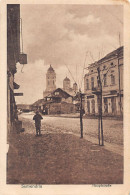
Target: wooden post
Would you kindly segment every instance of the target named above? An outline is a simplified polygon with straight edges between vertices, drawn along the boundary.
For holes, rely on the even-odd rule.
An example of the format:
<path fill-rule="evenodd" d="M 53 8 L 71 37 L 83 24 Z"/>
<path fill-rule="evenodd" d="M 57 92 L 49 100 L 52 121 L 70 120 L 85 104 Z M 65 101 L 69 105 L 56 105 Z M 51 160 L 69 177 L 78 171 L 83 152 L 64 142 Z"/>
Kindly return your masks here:
<path fill-rule="evenodd" d="M 100 115 L 101 119 L 101 131 L 102 143 L 102 147 L 104 144 L 103 131 L 103 127 L 102 114 L 102 82 L 101 84 L 101 105 L 100 103 L 101 107 Z"/>
<path fill-rule="evenodd" d="M 98 74 L 98 86 L 100 90 L 99 99 L 99 120 L 98 118 L 99 122 L 98 128 L 100 129 L 98 129 L 99 135 L 99 146 L 100 144 L 100 138 L 102 142 L 102 147 L 104 144 L 103 132 L 103 128 L 102 113 L 102 84 L 100 76 L 100 68 L 97 68 Z M 100 133 L 101 131 L 101 135 Z"/>
<path fill-rule="evenodd" d="M 79 138 L 83 138 L 83 123 L 82 118 L 83 114 L 82 107 L 82 93 L 80 91 L 80 125 L 81 133 L 81 137 Z"/>
<path fill-rule="evenodd" d="M 100 104 L 99 106 L 100 102 L 100 98 L 98 94 L 97 97 L 98 95 L 98 134 L 99 146 L 100 144 Z"/>

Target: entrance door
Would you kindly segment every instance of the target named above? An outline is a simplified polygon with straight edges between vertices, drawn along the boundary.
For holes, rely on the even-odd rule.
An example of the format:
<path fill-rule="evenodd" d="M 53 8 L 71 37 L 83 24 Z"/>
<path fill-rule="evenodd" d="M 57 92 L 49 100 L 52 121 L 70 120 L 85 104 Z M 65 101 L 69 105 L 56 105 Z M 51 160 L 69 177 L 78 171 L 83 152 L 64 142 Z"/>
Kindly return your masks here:
<path fill-rule="evenodd" d="M 116 112 L 116 97 L 112 97 L 111 100 L 112 111 L 112 115 L 113 113 L 115 116 Z"/>
<path fill-rule="evenodd" d="M 87 112 L 90 113 L 90 103 L 88 99 L 87 102 Z"/>
<path fill-rule="evenodd" d="M 108 113 L 108 99 L 106 98 L 104 98 L 104 113 Z"/>

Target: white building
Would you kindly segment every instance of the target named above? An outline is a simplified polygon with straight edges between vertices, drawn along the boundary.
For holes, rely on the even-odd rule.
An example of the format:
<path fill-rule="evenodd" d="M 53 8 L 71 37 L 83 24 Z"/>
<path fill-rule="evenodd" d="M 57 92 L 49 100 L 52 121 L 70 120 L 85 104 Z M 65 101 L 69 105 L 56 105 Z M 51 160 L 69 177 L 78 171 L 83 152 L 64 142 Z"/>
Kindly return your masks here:
<path fill-rule="evenodd" d="M 122 115 L 123 111 L 123 47 L 121 47 L 117 49 L 108 54 L 103 58 L 96 62 L 88 66 L 88 74 L 85 75 L 84 79 L 84 83 L 85 103 L 85 111 L 86 115 L 94 115 L 98 114 L 98 98 L 96 94 L 95 95 L 95 91 L 97 91 L 98 84 L 98 80 L 97 78 L 98 74 L 97 70 L 98 66 L 100 69 L 100 73 L 102 84 L 102 107 L 103 115 L 114 115 L 114 116 L 118 115 Z"/>

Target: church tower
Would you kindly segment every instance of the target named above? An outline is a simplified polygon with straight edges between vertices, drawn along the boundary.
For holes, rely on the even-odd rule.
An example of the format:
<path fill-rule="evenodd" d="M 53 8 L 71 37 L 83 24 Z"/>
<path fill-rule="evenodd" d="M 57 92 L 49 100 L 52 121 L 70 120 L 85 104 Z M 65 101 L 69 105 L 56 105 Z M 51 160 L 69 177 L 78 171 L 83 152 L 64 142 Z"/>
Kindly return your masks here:
<path fill-rule="evenodd" d="M 55 85 L 56 81 L 56 74 L 52 66 L 50 64 L 50 66 L 47 71 L 46 76 L 46 89 L 43 93 L 43 97 L 47 96 L 48 95 L 53 91 L 56 89 L 56 83 Z"/>
<path fill-rule="evenodd" d="M 78 92 L 78 88 L 77 83 L 74 83 L 73 85 L 73 89 L 76 94 Z"/>
<path fill-rule="evenodd" d="M 63 90 L 68 91 L 70 88 L 70 79 L 66 77 L 63 81 Z"/>

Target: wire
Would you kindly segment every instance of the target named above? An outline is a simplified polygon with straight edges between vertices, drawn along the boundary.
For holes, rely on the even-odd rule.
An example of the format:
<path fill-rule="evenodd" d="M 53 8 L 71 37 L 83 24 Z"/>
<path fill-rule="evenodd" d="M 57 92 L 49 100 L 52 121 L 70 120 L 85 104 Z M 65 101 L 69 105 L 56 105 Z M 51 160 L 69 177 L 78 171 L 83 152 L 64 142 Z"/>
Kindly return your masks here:
<path fill-rule="evenodd" d="M 89 54 L 93 61 L 94 63 L 95 61 L 91 52 L 89 50 Z"/>
<path fill-rule="evenodd" d="M 104 7 L 104 9 L 112 15 L 122 24 L 124 23 L 115 15 Z"/>
<path fill-rule="evenodd" d="M 66 64 L 65 65 L 67 68 L 74 82 L 76 83 L 76 82 L 71 72 Z"/>
<path fill-rule="evenodd" d="M 83 80 L 84 72 L 86 61 L 87 56 L 88 52 L 87 50 L 85 57 L 84 63 L 82 76 L 81 79 L 81 84 L 80 88 L 82 88 L 82 84 Z"/>

